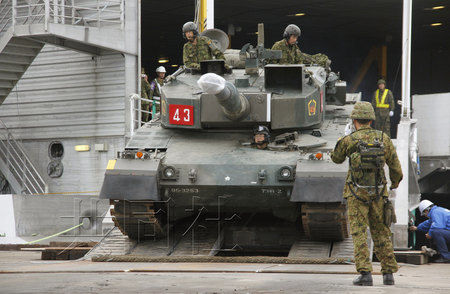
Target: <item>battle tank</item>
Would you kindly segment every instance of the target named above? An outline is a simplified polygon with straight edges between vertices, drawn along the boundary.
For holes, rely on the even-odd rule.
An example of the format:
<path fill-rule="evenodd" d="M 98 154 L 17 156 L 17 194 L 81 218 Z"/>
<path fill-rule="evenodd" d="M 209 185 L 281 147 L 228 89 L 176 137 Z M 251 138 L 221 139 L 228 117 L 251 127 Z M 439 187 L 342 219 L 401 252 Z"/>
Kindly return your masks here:
<path fill-rule="evenodd" d="M 266 62 L 281 57 L 281 51 L 265 50 L 262 42 L 255 48 L 247 44 L 239 53 L 243 67 L 234 67 L 230 73 L 222 60 L 203 61 L 199 71 L 186 69 L 179 70 L 163 88 L 161 100 L 161 115 L 137 130 L 123 151 L 108 165 L 100 197 L 110 199 L 115 208 L 111 211 L 116 226 L 132 239 L 156 238 L 165 236 L 175 226 L 184 226 L 188 231 L 195 222 L 212 221 L 218 228 L 221 247 L 238 248 L 242 250 L 270 250 L 282 248 L 288 249 L 300 237 L 321 241 L 338 241 L 348 237 L 345 207 L 341 198 L 348 166 L 332 164 L 329 154 L 344 131 L 352 106 L 360 97 L 346 95 L 346 83 L 327 68 L 314 65 L 279 65 Z M 261 125 L 268 127 L 271 133 L 271 142 L 265 150 L 257 149 L 252 142 L 254 128 Z"/>

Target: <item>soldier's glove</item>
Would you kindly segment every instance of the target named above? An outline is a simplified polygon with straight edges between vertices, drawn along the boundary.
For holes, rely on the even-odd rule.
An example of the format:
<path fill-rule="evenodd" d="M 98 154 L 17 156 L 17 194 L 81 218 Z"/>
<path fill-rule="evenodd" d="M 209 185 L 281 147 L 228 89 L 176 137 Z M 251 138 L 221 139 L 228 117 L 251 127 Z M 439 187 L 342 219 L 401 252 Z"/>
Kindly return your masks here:
<path fill-rule="evenodd" d="M 353 128 L 353 122 L 352 124 L 351 122 L 347 124 L 344 131 L 345 136 L 346 136 L 350 135 L 353 131 L 352 126 Z"/>
<path fill-rule="evenodd" d="M 396 190 L 394 189 L 390 189 L 388 193 L 389 193 L 389 198 L 391 199 L 396 197 Z"/>
<path fill-rule="evenodd" d="M 390 111 L 389 114 L 390 117 L 393 117 L 394 113 L 393 111 Z"/>
<path fill-rule="evenodd" d="M 384 219 L 383 219 L 384 224 L 388 227 L 390 227 L 392 223 L 396 223 L 396 216 L 394 207 L 391 201 L 387 198 L 385 198 L 384 201 L 383 213 Z"/>

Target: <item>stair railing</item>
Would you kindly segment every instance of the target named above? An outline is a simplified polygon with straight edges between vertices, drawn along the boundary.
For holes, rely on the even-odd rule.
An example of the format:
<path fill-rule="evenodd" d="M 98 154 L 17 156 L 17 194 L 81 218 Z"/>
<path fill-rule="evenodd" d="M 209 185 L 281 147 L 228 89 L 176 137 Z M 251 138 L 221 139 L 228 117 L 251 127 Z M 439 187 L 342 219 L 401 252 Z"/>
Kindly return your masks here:
<path fill-rule="evenodd" d="M 91 5 L 86 4 L 86 0 L 80 4 L 79 0 L 30 0 L 25 4 L 19 4 L 17 0 L 5 0 L 1 2 L 0 11 L 0 34 L 11 26 L 29 24 L 44 23 L 47 30 L 49 22 L 50 23 L 77 25 L 93 27 L 100 27 L 105 24 L 116 25 L 123 29 L 125 16 L 125 0 L 93 0 Z"/>
<path fill-rule="evenodd" d="M 15 180 L 21 187 L 21 191 L 15 191 L 16 193 L 37 194 L 48 193 L 48 186 L 28 156 L 21 143 L 16 140 L 3 121 L 0 120 L 0 164 L 6 164 L 6 169 L 9 173 L 4 174 L 8 181 Z M 10 179 L 11 176 L 15 179 Z"/>

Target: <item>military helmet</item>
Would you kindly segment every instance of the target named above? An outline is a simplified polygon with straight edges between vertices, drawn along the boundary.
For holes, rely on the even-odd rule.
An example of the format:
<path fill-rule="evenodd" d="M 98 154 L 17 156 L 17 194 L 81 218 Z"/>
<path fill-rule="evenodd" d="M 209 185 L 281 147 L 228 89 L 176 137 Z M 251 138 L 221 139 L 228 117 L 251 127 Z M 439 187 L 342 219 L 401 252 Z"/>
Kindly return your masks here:
<path fill-rule="evenodd" d="M 350 115 L 351 119 L 358 119 L 375 120 L 375 115 L 374 110 L 370 102 L 357 102 L 354 107 Z"/>
<path fill-rule="evenodd" d="M 198 35 L 198 28 L 196 24 L 194 22 L 190 21 L 188 22 L 187 22 L 183 25 L 182 30 L 183 37 L 186 38 L 185 35 L 186 32 L 193 31 L 195 37 L 196 36 Z"/>
<path fill-rule="evenodd" d="M 377 83 L 377 85 L 384 84 L 386 85 L 386 81 L 383 79 L 379 79 Z"/>
<path fill-rule="evenodd" d="M 164 66 L 159 66 L 156 70 L 155 72 L 158 73 L 166 73 L 166 70 Z"/>
<path fill-rule="evenodd" d="M 283 34 L 283 38 L 289 39 L 288 38 L 292 35 L 294 35 L 298 37 L 300 36 L 301 32 L 300 28 L 297 25 L 293 24 L 289 24 L 285 29 Z"/>
<path fill-rule="evenodd" d="M 262 142 L 256 143 L 260 145 L 261 145 L 265 143 L 269 143 L 270 141 L 270 133 L 269 129 L 266 126 L 260 125 L 255 128 L 254 129 L 254 135 L 258 135 L 260 134 L 264 135 L 264 139 Z"/>

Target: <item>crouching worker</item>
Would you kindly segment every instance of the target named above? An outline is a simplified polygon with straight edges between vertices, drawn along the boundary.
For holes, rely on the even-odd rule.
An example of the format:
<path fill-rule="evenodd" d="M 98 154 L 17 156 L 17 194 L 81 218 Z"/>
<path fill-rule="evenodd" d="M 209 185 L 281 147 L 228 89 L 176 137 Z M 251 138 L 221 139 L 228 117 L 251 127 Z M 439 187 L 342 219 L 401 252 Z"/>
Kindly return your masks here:
<path fill-rule="evenodd" d="M 419 231 L 424 232 L 427 239 L 432 239 L 437 249 L 441 256 L 434 262 L 443 263 L 450 263 L 450 254 L 448 244 L 450 244 L 450 210 L 434 205 L 431 201 L 427 200 L 422 200 L 419 205 L 419 209 L 421 214 L 429 219 L 419 224 L 419 226 L 411 226 L 410 229 L 412 231 Z"/>

